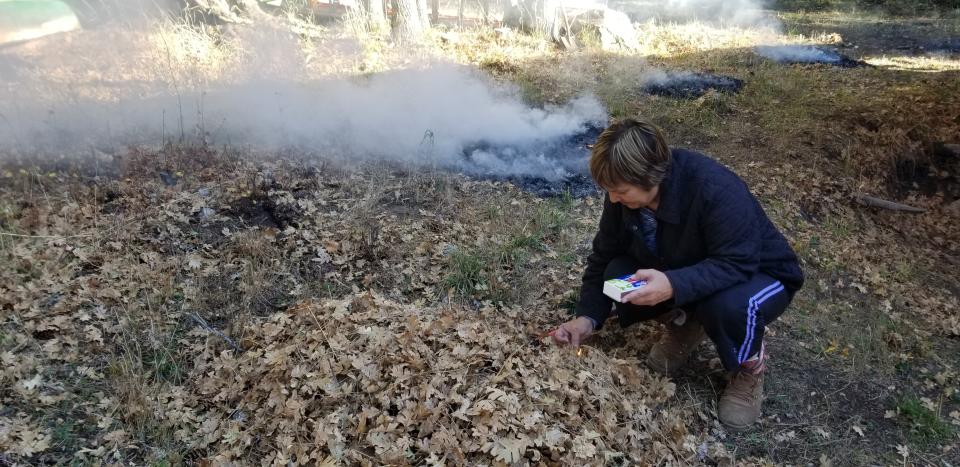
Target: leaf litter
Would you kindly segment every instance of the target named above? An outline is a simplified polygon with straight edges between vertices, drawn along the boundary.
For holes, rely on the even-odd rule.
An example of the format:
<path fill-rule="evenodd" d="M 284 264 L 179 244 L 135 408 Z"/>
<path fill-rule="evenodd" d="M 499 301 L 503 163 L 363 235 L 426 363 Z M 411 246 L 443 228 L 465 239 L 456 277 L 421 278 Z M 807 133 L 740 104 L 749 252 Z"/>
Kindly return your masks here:
<path fill-rule="evenodd" d="M 716 460 L 729 455 L 717 438 L 687 430 L 684 410 L 667 408 L 675 384 L 643 369 L 635 357 L 614 357 L 595 347 L 579 353 L 553 347 L 540 333 L 563 318 L 559 297 L 578 281 L 581 258 L 558 269 L 561 252 L 582 250 L 581 242 L 570 239 L 590 230 L 593 199 L 569 201 L 570 214 L 545 212 L 547 201 L 522 194 L 508 184 L 444 175 L 409 175 L 384 168 L 370 172 L 310 171 L 284 160 L 224 160 L 212 154 L 206 164 L 187 168 L 169 160 L 162 172 L 181 174 L 173 187 L 157 175 L 157 155 L 134 152 L 125 158 L 120 179 L 87 178 L 82 166 L 41 177 L 36 167 L 7 173 L 2 194 L 5 231 L 19 235 L 3 237 L 0 306 L 4 313 L 0 352 L 4 410 L 0 412 L 0 448 L 18 462 L 46 462 L 68 453 L 78 459 L 140 462 L 163 459 L 208 463 L 404 465 L 487 465 L 683 463 L 698 457 L 698 446 L 710 445 Z M 541 292 L 514 303 L 458 295 L 444 282 L 452 251 L 478 250 L 512 242 L 506 232 L 491 233 L 467 227 L 473 216 L 495 216 L 469 197 L 508 196 L 513 211 L 539 219 L 538 237 L 520 263 L 509 261 L 519 250 L 500 253 L 477 292 L 528 282 L 546 284 Z M 515 226 L 521 239 L 534 235 L 525 220 Z M 562 229 L 554 224 L 566 215 L 571 223 Z"/>

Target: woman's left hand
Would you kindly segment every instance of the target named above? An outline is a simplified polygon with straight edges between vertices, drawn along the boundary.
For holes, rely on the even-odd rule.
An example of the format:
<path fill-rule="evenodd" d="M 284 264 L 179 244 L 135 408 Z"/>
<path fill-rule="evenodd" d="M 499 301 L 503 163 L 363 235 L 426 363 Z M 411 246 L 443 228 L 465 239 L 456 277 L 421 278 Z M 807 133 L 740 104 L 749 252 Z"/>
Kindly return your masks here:
<path fill-rule="evenodd" d="M 652 269 L 640 269 L 631 278 L 632 281 L 641 280 L 646 281 L 646 284 L 635 291 L 631 292 L 624 297 L 624 302 L 644 306 L 652 306 L 668 300 L 673 297 L 673 288 L 668 278 L 663 272 Z"/>

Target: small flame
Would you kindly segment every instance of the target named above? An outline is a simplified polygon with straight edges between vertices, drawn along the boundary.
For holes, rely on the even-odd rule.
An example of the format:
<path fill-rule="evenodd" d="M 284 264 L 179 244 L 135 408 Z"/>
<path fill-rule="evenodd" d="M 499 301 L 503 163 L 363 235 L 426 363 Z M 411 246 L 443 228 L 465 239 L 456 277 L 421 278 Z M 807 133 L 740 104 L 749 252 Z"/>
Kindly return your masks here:
<path fill-rule="evenodd" d="M 583 350 L 583 348 L 579 348 L 577 352 L 577 356 L 579 357 L 582 356 Z"/>

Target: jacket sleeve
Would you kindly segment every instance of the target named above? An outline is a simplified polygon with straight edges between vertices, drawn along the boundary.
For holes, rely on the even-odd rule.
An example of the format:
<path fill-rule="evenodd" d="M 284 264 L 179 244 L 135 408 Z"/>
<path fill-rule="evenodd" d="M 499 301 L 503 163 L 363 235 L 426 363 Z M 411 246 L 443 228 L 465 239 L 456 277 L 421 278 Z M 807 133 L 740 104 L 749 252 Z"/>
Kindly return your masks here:
<path fill-rule="evenodd" d="M 612 205 L 608 196 L 605 196 L 603 210 L 600 221 L 598 232 L 593 240 L 593 250 L 587 259 L 587 265 L 583 276 L 579 302 L 575 309 L 576 316 L 586 316 L 592 318 L 597 324 L 597 329 L 601 328 L 604 322 L 609 316 L 613 301 L 603 293 L 604 273 L 608 265 L 615 257 L 625 254 L 629 246 L 627 231 L 623 228 L 621 207 Z"/>
<path fill-rule="evenodd" d="M 705 206 L 699 222 L 702 236 L 706 243 L 707 258 L 698 263 L 684 268 L 665 271 L 674 291 L 674 304 L 680 306 L 701 300 L 719 291 L 748 280 L 759 268 L 759 251 L 761 247 L 762 235 L 758 220 L 758 205 L 743 183 L 724 187 L 706 196 Z"/>

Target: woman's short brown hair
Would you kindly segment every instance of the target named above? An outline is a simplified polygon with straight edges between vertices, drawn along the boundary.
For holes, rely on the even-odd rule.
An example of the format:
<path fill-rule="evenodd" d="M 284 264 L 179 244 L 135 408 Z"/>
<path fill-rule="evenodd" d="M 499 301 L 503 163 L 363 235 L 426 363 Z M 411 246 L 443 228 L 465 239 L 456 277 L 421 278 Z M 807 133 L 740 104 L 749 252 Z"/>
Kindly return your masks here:
<path fill-rule="evenodd" d="M 626 119 L 612 124 L 600 134 L 592 150 L 589 165 L 590 173 L 600 187 L 608 189 L 624 183 L 638 185 L 646 189 L 651 189 L 663 180 L 671 162 L 671 153 L 661 130 L 653 124 L 632 119 Z"/>

